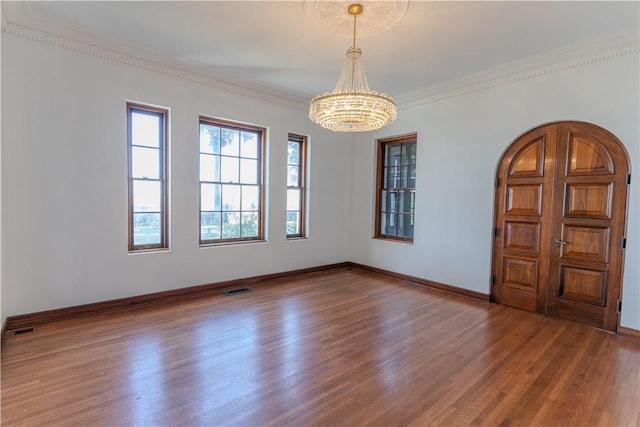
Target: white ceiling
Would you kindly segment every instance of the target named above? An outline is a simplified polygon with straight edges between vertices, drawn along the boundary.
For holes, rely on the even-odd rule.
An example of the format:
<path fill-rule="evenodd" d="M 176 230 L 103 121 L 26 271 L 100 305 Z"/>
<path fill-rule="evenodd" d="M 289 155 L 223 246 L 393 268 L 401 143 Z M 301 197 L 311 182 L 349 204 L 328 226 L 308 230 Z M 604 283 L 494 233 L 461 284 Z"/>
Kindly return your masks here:
<path fill-rule="evenodd" d="M 17 25 L 73 39 L 119 52 L 227 79 L 232 82 L 251 82 L 274 92 L 304 99 L 333 88 L 339 75 L 346 50 L 351 44 L 351 35 L 321 28 L 305 11 L 305 1 L 86 1 L 2 2 L 4 25 Z M 546 54 L 567 51 L 622 35 L 637 34 L 640 30 L 640 3 L 636 1 L 619 2 L 573 1 L 513 1 L 509 2 L 409 1 L 405 15 L 385 31 L 359 37 L 357 44 L 362 48 L 365 68 L 371 88 L 400 98 L 421 89 L 435 87 L 469 76 L 542 57 Z"/>

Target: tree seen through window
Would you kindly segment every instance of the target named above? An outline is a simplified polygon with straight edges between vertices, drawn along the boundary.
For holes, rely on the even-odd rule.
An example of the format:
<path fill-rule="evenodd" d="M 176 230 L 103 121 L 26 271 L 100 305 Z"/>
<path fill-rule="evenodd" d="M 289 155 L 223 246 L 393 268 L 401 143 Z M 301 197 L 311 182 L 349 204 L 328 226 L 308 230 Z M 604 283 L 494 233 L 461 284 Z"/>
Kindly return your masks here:
<path fill-rule="evenodd" d="M 200 244 L 262 239 L 262 148 L 263 130 L 256 128 L 247 128 L 201 119 L 200 128 Z"/>

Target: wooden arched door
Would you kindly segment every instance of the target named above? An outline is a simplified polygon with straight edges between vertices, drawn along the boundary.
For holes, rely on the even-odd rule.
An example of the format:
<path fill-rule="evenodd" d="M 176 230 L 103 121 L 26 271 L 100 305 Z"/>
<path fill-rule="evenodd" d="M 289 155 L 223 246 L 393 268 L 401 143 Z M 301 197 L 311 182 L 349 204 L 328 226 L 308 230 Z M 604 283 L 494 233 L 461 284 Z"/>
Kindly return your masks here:
<path fill-rule="evenodd" d="M 628 185 L 630 181 L 628 156 L 621 142 L 609 132 L 597 126 L 581 122 L 555 122 L 530 130 L 518 138 L 507 148 L 497 167 L 491 298 L 496 302 L 581 322 L 615 332 L 619 321 L 619 309 L 624 258 Z"/>

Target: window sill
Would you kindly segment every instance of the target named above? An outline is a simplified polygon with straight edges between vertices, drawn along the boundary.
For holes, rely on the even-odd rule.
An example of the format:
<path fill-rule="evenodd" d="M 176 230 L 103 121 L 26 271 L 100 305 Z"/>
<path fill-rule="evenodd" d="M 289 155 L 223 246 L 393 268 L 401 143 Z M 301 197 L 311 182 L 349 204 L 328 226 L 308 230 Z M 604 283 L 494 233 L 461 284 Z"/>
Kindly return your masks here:
<path fill-rule="evenodd" d="M 261 243 L 265 243 L 268 241 L 264 239 L 259 239 L 261 240 L 251 240 L 231 241 L 215 243 L 207 243 L 201 244 L 200 243 L 199 248 L 204 249 L 208 248 L 225 246 L 238 245 L 252 244 Z"/>
<path fill-rule="evenodd" d="M 130 250 L 128 251 L 128 255 L 140 255 L 145 254 L 162 253 L 169 252 L 172 250 L 169 248 L 151 248 L 149 249 L 140 249 Z"/>
<path fill-rule="evenodd" d="M 409 240 L 410 239 L 404 239 L 388 237 L 380 236 L 375 236 L 371 239 L 377 240 L 390 242 L 406 244 L 413 245 L 414 241 L 413 239 Z"/>

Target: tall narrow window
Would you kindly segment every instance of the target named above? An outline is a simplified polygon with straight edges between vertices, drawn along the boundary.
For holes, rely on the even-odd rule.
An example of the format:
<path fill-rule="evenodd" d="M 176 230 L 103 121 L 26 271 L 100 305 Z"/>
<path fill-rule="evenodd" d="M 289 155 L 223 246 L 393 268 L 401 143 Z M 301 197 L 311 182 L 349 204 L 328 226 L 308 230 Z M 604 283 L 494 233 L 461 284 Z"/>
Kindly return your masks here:
<path fill-rule="evenodd" d="M 377 190 L 376 203 L 376 229 L 374 237 L 413 242 L 414 224 L 416 169 L 417 135 L 413 134 L 405 136 L 378 140 Z"/>
<path fill-rule="evenodd" d="M 300 238 L 305 237 L 305 211 L 306 189 L 306 137 L 289 133 L 287 149 L 287 190 L 286 213 L 286 238 Z"/>
<path fill-rule="evenodd" d="M 264 190 L 263 185 L 265 129 L 256 127 L 200 117 L 200 152 L 199 156 L 200 172 L 200 244 L 204 245 L 222 243 L 264 240 Z"/>
<path fill-rule="evenodd" d="M 168 110 L 137 104 L 127 103 L 128 127 L 129 234 L 128 245 L 130 251 L 136 251 L 162 249 L 168 248 L 167 230 L 168 226 L 167 167 L 166 144 Z"/>

